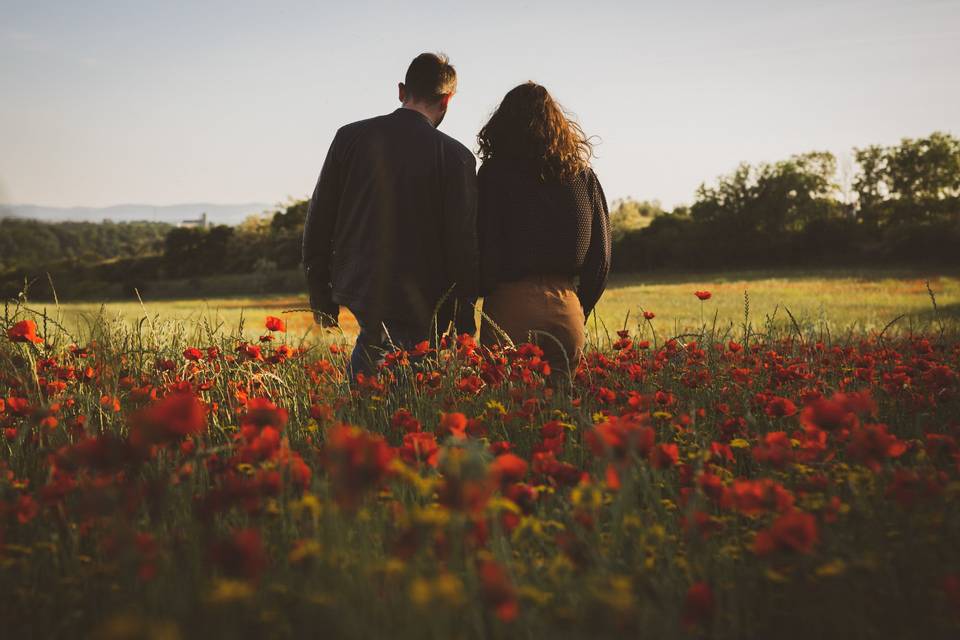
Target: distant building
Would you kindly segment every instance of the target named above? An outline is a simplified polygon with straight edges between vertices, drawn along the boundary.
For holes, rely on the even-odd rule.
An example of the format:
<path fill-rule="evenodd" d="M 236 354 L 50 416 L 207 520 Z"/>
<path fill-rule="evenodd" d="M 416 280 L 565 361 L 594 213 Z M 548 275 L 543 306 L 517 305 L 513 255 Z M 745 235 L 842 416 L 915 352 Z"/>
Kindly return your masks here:
<path fill-rule="evenodd" d="M 190 220 L 184 220 L 180 222 L 178 226 L 182 228 L 200 228 L 205 229 L 209 227 L 208 218 L 206 212 L 201 214 L 200 219 Z"/>

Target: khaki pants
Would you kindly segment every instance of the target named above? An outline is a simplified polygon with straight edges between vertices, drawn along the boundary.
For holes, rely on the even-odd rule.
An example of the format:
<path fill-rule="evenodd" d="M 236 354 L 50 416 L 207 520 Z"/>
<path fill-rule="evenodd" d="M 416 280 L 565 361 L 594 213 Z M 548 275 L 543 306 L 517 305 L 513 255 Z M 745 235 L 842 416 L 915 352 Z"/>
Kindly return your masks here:
<path fill-rule="evenodd" d="M 537 344 L 544 352 L 544 356 L 554 370 L 566 372 L 576 367 L 583 353 L 585 342 L 585 319 L 583 310 L 574 290 L 572 278 L 553 276 L 535 276 L 516 282 L 502 283 L 483 301 L 480 339 L 482 344 L 489 346 L 506 342 L 501 333 L 493 327 L 487 317 L 517 345 L 527 342 Z"/>

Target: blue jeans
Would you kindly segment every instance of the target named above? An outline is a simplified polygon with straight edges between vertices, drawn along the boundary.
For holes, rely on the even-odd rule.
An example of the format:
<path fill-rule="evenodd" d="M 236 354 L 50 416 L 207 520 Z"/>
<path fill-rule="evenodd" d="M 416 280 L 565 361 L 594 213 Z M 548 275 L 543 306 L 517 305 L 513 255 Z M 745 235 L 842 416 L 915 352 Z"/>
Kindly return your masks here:
<path fill-rule="evenodd" d="M 384 354 L 398 350 L 410 350 L 417 344 L 428 339 L 426 330 L 418 326 L 414 326 L 407 322 L 394 320 L 376 320 L 359 313 L 355 313 L 360 330 L 350 361 L 349 369 L 347 373 L 350 380 L 354 379 L 357 373 L 368 375 L 376 372 L 378 367 L 384 360 Z"/>

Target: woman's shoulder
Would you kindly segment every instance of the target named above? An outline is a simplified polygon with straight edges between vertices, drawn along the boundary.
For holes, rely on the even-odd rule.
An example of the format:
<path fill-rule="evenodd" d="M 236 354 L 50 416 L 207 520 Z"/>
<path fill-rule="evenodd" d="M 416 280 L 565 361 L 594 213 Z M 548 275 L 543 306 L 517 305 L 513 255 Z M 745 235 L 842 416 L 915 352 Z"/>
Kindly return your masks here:
<path fill-rule="evenodd" d="M 599 182 L 592 165 L 586 164 L 577 175 L 577 179 L 589 185 Z"/>
<path fill-rule="evenodd" d="M 590 165 L 586 165 L 578 175 L 577 182 L 586 189 L 589 193 L 598 192 L 602 193 L 602 187 L 598 178 L 594 170 Z"/>
<path fill-rule="evenodd" d="M 495 157 L 489 157 L 483 161 L 478 170 L 491 175 L 495 174 L 514 173 L 516 168 L 516 163 L 507 158 Z"/>
<path fill-rule="evenodd" d="M 562 178 L 557 182 L 558 186 L 564 190 L 576 195 L 583 195 L 588 194 L 595 190 L 597 185 L 599 184 L 595 173 L 590 165 L 586 165 L 572 175 Z"/>
<path fill-rule="evenodd" d="M 585 189 L 589 191 L 599 187 L 599 181 L 591 166 L 587 165 L 571 176 L 559 177 L 543 177 L 543 171 L 530 163 L 518 159 L 497 157 L 485 160 L 478 169 L 478 177 L 486 182 L 493 181 L 499 182 L 507 180 L 519 187 L 526 185 L 534 189 L 554 192 L 558 191 L 577 191 Z"/>
<path fill-rule="evenodd" d="M 478 177 L 485 180 L 506 181 L 513 183 L 521 183 L 529 181 L 533 182 L 536 177 L 527 165 L 522 162 L 509 158 L 488 158 L 481 165 L 478 171 Z"/>

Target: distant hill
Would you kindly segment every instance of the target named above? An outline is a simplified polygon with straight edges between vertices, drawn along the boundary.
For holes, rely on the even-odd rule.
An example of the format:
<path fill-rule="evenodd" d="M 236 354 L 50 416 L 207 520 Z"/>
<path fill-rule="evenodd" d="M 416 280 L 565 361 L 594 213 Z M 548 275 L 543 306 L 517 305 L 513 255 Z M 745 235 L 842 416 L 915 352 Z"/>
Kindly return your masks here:
<path fill-rule="evenodd" d="M 54 207 L 26 204 L 0 204 L 0 217 L 11 217 L 31 219 L 47 222 L 73 221 L 78 222 L 100 222 L 107 220 L 116 222 L 147 221 L 176 224 L 184 220 L 197 219 L 205 211 L 211 224 L 237 225 L 248 216 L 275 209 L 278 205 L 261 203 L 224 204 L 202 203 L 187 203 L 173 205 L 157 206 L 142 204 L 123 204 L 106 207 Z"/>

